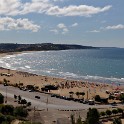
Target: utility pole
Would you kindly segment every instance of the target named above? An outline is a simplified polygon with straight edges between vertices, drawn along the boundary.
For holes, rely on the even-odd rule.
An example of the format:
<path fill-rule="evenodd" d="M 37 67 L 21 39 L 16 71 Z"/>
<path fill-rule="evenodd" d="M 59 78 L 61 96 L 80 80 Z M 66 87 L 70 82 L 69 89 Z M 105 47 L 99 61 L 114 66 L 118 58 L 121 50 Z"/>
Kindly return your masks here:
<path fill-rule="evenodd" d="M 88 98 L 88 90 L 87 92 L 87 100 Z"/>
<path fill-rule="evenodd" d="M 34 123 L 35 121 L 35 112 L 36 110 L 34 105 L 34 107 Z"/>
<path fill-rule="evenodd" d="M 10 74 L 10 69 L 8 69 L 8 74 Z"/>
<path fill-rule="evenodd" d="M 47 93 L 47 97 L 46 106 L 48 112 L 48 95 Z"/>
<path fill-rule="evenodd" d="M 6 98 L 5 103 L 7 103 L 7 86 L 5 86 L 6 88 Z"/>

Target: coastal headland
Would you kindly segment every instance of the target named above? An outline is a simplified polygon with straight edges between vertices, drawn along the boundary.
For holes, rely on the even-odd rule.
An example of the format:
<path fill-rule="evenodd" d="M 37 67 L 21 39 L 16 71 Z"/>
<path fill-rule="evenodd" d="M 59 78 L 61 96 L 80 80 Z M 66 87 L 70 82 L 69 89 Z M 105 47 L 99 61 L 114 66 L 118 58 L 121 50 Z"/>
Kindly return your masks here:
<path fill-rule="evenodd" d="M 33 44 L 23 44 L 7 43 L 1 43 L 0 46 L 0 53 L 16 52 L 31 51 L 41 51 L 56 50 L 62 50 L 77 49 L 99 49 L 98 47 L 86 46 L 79 45 L 73 44 L 57 44 L 49 43 Z"/>

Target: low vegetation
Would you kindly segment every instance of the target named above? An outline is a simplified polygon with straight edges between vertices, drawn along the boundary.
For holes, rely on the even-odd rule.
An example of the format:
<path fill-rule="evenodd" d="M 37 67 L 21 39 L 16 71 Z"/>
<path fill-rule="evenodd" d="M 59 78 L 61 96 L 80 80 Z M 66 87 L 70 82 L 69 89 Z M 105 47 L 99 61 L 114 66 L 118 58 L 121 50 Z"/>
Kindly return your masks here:
<path fill-rule="evenodd" d="M 105 119 L 110 119 L 111 117 L 112 123 L 113 124 L 122 124 L 122 122 L 120 118 L 123 117 L 123 109 L 119 108 L 111 110 L 108 110 L 100 112 L 95 108 L 89 108 L 89 111 L 87 112 L 87 116 L 85 121 L 82 121 L 82 118 L 79 116 L 77 120 L 75 119 L 74 115 L 71 115 L 70 119 L 71 117 L 71 124 L 96 124 L 101 123 L 99 122 Z"/>
<path fill-rule="evenodd" d="M 4 102 L 4 97 L 0 92 L 0 124 L 5 124 L 3 123 L 7 124 L 11 124 L 9 123 L 11 122 L 15 119 L 17 119 L 24 118 L 28 116 L 28 110 L 22 106 L 15 107 L 12 105 L 7 105 L 9 104 L 5 105 L 3 104 Z M 23 100 L 21 104 L 24 104 L 25 100 Z M 20 95 L 19 99 L 20 97 L 20 100 L 22 100 Z M 30 106 L 31 104 L 28 103 Z M 26 103 L 27 104 L 27 100 Z"/>
<path fill-rule="evenodd" d="M 1 104 L 0 107 L 0 124 L 5 124 L 3 123 L 8 124 L 9 124 L 15 119 L 22 119 L 26 117 L 27 117 L 28 113 L 27 109 L 25 109 L 25 108 L 21 106 L 17 107 L 13 107 L 13 105 L 5 105 Z"/>
<path fill-rule="evenodd" d="M 22 121 L 24 122 L 19 122 L 19 124 L 43 124 L 39 122 L 32 122 L 24 121 L 26 122 Z"/>

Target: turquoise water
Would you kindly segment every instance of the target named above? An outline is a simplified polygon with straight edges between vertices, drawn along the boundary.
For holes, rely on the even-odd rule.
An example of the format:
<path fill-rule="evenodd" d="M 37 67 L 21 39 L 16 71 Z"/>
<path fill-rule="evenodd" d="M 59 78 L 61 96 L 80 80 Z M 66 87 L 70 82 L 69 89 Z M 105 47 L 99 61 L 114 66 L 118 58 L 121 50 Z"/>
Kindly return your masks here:
<path fill-rule="evenodd" d="M 12 69 L 17 70 L 26 71 L 38 74 L 50 76 L 66 78 L 71 79 L 82 79 L 94 81 L 106 82 L 110 83 L 111 82 L 120 83 L 124 83 L 124 49 L 115 48 L 107 49 L 109 48 L 105 49 L 95 49 L 79 50 L 75 50 L 55 51 L 47 51 L 18 54 L 19 55 L 9 55 L 0 59 L 0 66 L 3 67 Z"/>

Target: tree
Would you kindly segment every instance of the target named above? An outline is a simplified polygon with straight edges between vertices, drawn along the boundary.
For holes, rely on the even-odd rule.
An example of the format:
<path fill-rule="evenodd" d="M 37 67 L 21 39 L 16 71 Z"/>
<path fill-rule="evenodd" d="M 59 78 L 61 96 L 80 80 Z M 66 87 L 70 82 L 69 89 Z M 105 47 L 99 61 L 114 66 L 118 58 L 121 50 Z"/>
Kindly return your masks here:
<path fill-rule="evenodd" d="M 124 94 L 122 94 L 120 95 L 120 99 L 124 104 Z"/>
<path fill-rule="evenodd" d="M 118 112 L 118 110 L 117 109 L 113 109 L 112 112 L 113 114 L 117 114 Z"/>
<path fill-rule="evenodd" d="M 85 93 L 86 92 L 80 92 L 80 95 L 82 95 L 82 99 L 84 97 Z"/>
<path fill-rule="evenodd" d="M 21 106 L 17 107 L 14 109 L 14 115 L 17 116 L 23 117 L 27 117 L 28 113 L 27 109 L 26 109 Z"/>
<path fill-rule="evenodd" d="M 79 98 L 80 94 L 80 92 L 76 92 L 77 97 Z"/>
<path fill-rule="evenodd" d="M 7 79 L 4 78 L 3 80 L 4 84 L 7 84 L 8 80 L 7 82 Z"/>
<path fill-rule="evenodd" d="M 99 122 L 99 118 L 100 116 L 98 110 L 95 108 L 91 108 L 93 109 L 89 108 L 89 111 L 87 113 L 86 123 L 89 124 L 97 124 Z"/>
<path fill-rule="evenodd" d="M 106 114 L 109 116 L 113 113 L 109 110 L 106 110 Z"/>
<path fill-rule="evenodd" d="M 80 116 L 79 117 L 77 120 L 76 124 L 83 124 Z"/>
<path fill-rule="evenodd" d="M 101 102 L 101 97 L 98 95 L 95 96 L 95 101 L 100 102 Z"/>
<path fill-rule="evenodd" d="M 123 113 L 123 109 L 119 108 L 117 108 L 118 112 L 119 113 Z"/>
<path fill-rule="evenodd" d="M 39 86 L 35 86 L 34 89 L 35 91 L 39 90 Z"/>
<path fill-rule="evenodd" d="M 10 81 L 4 78 L 3 81 L 4 86 L 8 86 L 8 84 Z"/>
<path fill-rule="evenodd" d="M 75 118 L 73 114 L 71 114 L 71 124 L 75 124 Z"/>
<path fill-rule="evenodd" d="M 0 113 L 0 124 L 4 121 L 5 121 L 5 116 L 4 115 Z"/>
<path fill-rule="evenodd" d="M 72 91 L 69 92 L 71 98 L 73 98 L 73 96 L 74 92 Z"/>
<path fill-rule="evenodd" d="M 122 118 L 124 118 L 124 114 L 123 109 L 119 108 L 117 110 L 119 111 L 117 112 L 122 114 Z"/>
<path fill-rule="evenodd" d="M 23 85 L 24 84 L 19 82 L 19 87 L 22 87 Z"/>
<path fill-rule="evenodd" d="M 103 110 L 100 114 L 101 116 L 105 116 L 106 114 Z"/>
<path fill-rule="evenodd" d="M 4 97 L 0 92 L 0 104 L 3 104 L 4 102 Z"/>
<path fill-rule="evenodd" d="M 6 115 L 6 120 L 8 123 L 9 124 L 15 119 L 15 117 L 10 115 Z M 6 122 L 5 124 L 7 124 Z"/>
<path fill-rule="evenodd" d="M 121 119 L 117 118 L 116 117 L 113 121 L 113 124 L 122 124 L 122 123 Z"/>
<path fill-rule="evenodd" d="M 15 108 L 11 105 L 4 105 L 3 107 L 2 105 L 1 112 L 2 114 L 7 115 L 13 115 L 14 109 Z"/>

